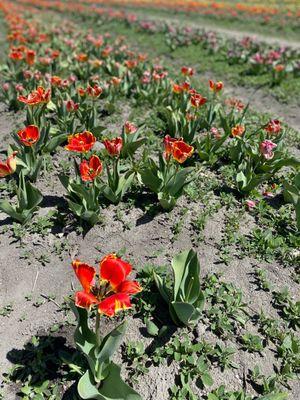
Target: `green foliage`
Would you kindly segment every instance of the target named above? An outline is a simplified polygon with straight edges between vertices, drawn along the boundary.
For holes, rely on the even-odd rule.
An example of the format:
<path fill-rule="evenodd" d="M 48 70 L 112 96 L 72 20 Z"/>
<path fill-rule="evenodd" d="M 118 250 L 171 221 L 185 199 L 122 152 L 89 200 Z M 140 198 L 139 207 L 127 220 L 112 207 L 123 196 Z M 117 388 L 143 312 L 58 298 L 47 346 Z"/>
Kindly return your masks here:
<path fill-rule="evenodd" d="M 33 186 L 30 182 L 25 180 L 25 177 L 23 173 L 20 173 L 19 180 L 19 185 L 16 189 L 16 193 L 17 199 L 16 205 L 12 205 L 8 200 L 0 200 L 0 209 L 5 213 L 15 220 L 23 224 L 30 220 L 35 212 L 38 208 L 38 206 L 42 201 L 43 197 L 39 190 Z"/>
<path fill-rule="evenodd" d="M 181 253 L 174 257 L 172 261 L 172 265 L 174 280 L 172 288 L 170 292 L 164 281 L 159 275 L 154 272 L 154 278 L 157 286 L 162 297 L 169 306 L 170 315 L 173 321 L 177 325 L 193 325 L 199 320 L 204 304 L 205 299 L 200 287 L 200 267 L 197 255 L 192 249 Z"/>
<path fill-rule="evenodd" d="M 297 225 L 299 231 L 300 229 L 300 172 L 298 172 L 295 176 L 291 184 L 287 181 L 284 182 L 284 189 L 283 193 L 285 201 L 293 204 L 295 208 Z"/>
<path fill-rule="evenodd" d="M 69 207 L 72 212 L 81 220 L 85 221 L 91 226 L 95 225 L 100 219 L 100 207 L 98 199 L 100 194 L 100 188 L 93 183 L 92 185 L 84 185 L 77 179 L 75 180 L 65 175 L 60 175 L 59 178 L 62 184 L 65 188 L 67 192 L 67 198 Z"/>
<path fill-rule="evenodd" d="M 70 300 L 70 306 L 76 317 L 77 321 L 77 327 L 74 334 L 74 339 L 77 346 L 88 362 L 89 368 L 81 377 L 78 383 L 78 392 L 82 399 L 113 400 L 113 399 L 132 400 L 141 400 L 141 397 L 130 387 L 123 381 L 120 375 L 120 367 L 112 362 L 111 358 L 119 346 L 125 332 L 126 326 L 125 322 L 122 323 L 103 338 L 98 338 L 94 332 L 88 327 L 88 312 L 84 309 L 75 306 L 74 302 Z"/>
<path fill-rule="evenodd" d="M 183 193 L 184 188 L 191 180 L 191 176 L 189 179 L 188 177 L 194 169 L 190 167 L 181 168 L 177 165 L 165 160 L 161 154 L 159 156 L 159 163 L 157 164 L 153 159 L 149 158 L 140 171 L 140 174 L 143 184 L 157 195 L 159 202 L 163 209 L 168 210 L 173 209 L 178 199 Z"/>

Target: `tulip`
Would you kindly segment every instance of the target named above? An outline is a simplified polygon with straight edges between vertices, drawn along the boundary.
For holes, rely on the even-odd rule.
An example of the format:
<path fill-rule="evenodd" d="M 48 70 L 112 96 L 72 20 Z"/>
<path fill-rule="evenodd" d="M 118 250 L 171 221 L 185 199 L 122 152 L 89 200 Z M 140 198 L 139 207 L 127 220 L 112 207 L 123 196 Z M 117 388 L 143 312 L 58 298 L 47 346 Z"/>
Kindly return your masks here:
<path fill-rule="evenodd" d="M 265 159 L 267 160 L 271 160 L 274 156 L 273 149 L 277 147 L 277 145 L 271 141 L 269 140 L 263 140 L 265 141 L 261 142 L 259 148 L 260 152 Z"/>
<path fill-rule="evenodd" d="M 36 143 L 39 140 L 40 136 L 39 130 L 37 126 L 33 125 L 29 125 L 24 129 L 17 132 L 17 136 L 18 135 L 20 140 L 23 145 L 30 147 Z"/>
<path fill-rule="evenodd" d="M 2 88 L 4 92 L 8 92 L 10 87 L 10 84 L 6 82 L 6 84 L 5 82 L 2 86 Z"/>
<path fill-rule="evenodd" d="M 79 108 L 79 104 L 74 102 L 73 100 L 69 100 L 65 102 L 66 108 L 67 111 L 70 112 L 74 112 L 78 110 Z"/>
<path fill-rule="evenodd" d="M 278 134 L 281 130 L 281 124 L 279 120 L 275 119 L 272 120 L 271 119 L 267 125 L 266 125 L 265 129 L 268 133 L 272 134 Z"/>
<path fill-rule="evenodd" d="M 185 76 L 193 76 L 194 74 L 194 69 L 190 67 L 183 66 L 181 69 L 181 73 Z"/>
<path fill-rule="evenodd" d="M 94 145 L 96 141 L 96 139 L 92 133 L 88 131 L 84 131 L 84 132 L 71 135 L 68 136 L 68 145 L 64 147 L 68 150 L 81 153 L 90 151 Z"/>
<path fill-rule="evenodd" d="M 42 103 L 47 103 L 50 101 L 51 93 L 50 89 L 46 90 L 42 87 L 40 85 L 37 89 L 30 93 L 27 97 L 25 96 L 19 96 L 18 99 L 19 101 L 31 106 L 38 105 Z"/>
<path fill-rule="evenodd" d="M 193 107 L 198 108 L 206 103 L 207 99 L 201 95 L 200 94 L 196 94 L 192 96 L 190 100 Z"/>
<path fill-rule="evenodd" d="M 114 156 L 119 156 L 123 146 L 123 139 L 120 137 L 118 137 L 111 140 L 109 140 L 107 139 L 103 141 L 103 143 L 109 155 Z"/>
<path fill-rule="evenodd" d="M 33 50 L 28 49 L 26 53 L 26 63 L 30 66 L 34 64 L 35 62 L 35 60 L 36 52 Z"/>
<path fill-rule="evenodd" d="M 84 53 L 81 53 L 75 56 L 75 57 L 77 61 L 82 62 L 86 62 L 88 59 L 88 55 Z"/>
<path fill-rule="evenodd" d="M 16 160 L 15 158 L 18 152 L 16 151 L 14 151 L 7 159 L 5 162 L 0 162 L 0 178 L 1 178 L 5 177 L 14 173 L 16 169 Z"/>
<path fill-rule="evenodd" d="M 210 131 L 216 140 L 222 139 L 221 138 L 221 134 L 219 130 L 217 129 L 219 128 L 213 127 L 210 130 Z"/>
<path fill-rule="evenodd" d="M 256 203 L 254 200 L 247 200 L 246 199 L 245 204 L 248 209 L 248 210 L 252 210 L 254 207 L 255 209 Z"/>
<path fill-rule="evenodd" d="M 231 135 L 234 137 L 238 137 L 242 136 L 245 131 L 245 126 L 243 125 L 238 125 L 234 126 L 231 130 Z"/>
<path fill-rule="evenodd" d="M 142 290 L 138 282 L 126 279 L 132 270 L 132 266 L 128 263 L 119 258 L 114 254 L 109 254 L 100 261 L 99 275 L 97 275 L 95 268 L 78 260 L 74 260 L 72 266 L 75 273 L 82 286 L 83 290 L 75 293 L 75 304 L 79 307 L 89 309 L 93 306 L 97 306 L 98 312 L 107 316 L 112 317 L 119 311 L 131 308 L 131 303 L 130 296 L 138 293 Z"/>
<path fill-rule="evenodd" d="M 128 121 L 126 121 L 124 125 L 124 130 L 126 134 L 133 134 L 137 131 L 137 127 L 132 123 Z"/>
<path fill-rule="evenodd" d="M 215 82 L 211 80 L 209 80 L 209 85 L 211 90 L 215 92 L 218 92 L 222 90 L 224 85 L 223 82 L 219 81 L 220 82 Z"/>
<path fill-rule="evenodd" d="M 114 86 L 119 86 L 122 81 L 122 79 L 117 77 L 112 77 L 111 81 L 109 82 Z"/>
<path fill-rule="evenodd" d="M 94 155 L 87 161 L 87 160 L 82 161 L 79 167 L 81 178 L 84 182 L 92 182 L 97 176 L 101 174 L 102 170 L 102 163 L 99 158 L 98 156 Z"/>
<path fill-rule="evenodd" d="M 95 98 L 99 97 L 102 94 L 103 90 L 103 89 L 96 84 L 95 83 L 94 87 L 88 86 L 86 90 L 86 92 L 90 97 Z"/>
<path fill-rule="evenodd" d="M 166 159 L 170 159 L 169 158 L 172 153 L 173 143 L 178 140 L 182 140 L 182 137 L 181 139 L 173 138 L 169 135 L 167 135 L 164 137 L 164 141 L 163 141 L 165 149 L 164 155 Z"/>
<path fill-rule="evenodd" d="M 172 143 L 172 155 L 175 160 L 181 164 L 181 163 L 185 162 L 187 158 L 191 157 L 194 151 L 194 147 L 189 145 L 182 140 L 178 140 Z"/>

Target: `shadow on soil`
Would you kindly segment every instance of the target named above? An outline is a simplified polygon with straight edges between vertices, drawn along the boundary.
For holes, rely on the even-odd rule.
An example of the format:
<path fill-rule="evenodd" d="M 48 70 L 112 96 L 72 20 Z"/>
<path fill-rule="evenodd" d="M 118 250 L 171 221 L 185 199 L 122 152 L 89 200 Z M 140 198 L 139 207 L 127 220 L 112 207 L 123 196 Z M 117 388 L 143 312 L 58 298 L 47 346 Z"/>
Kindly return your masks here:
<path fill-rule="evenodd" d="M 65 382 L 67 387 L 69 382 L 78 380 L 78 375 L 71 370 L 67 365 L 74 364 L 85 369 L 84 359 L 76 350 L 75 348 L 71 347 L 66 344 L 66 338 L 61 336 L 39 335 L 33 337 L 30 341 L 24 345 L 23 349 L 12 349 L 7 354 L 7 359 L 14 364 L 9 375 L 9 381 L 21 384 L 29 383 L 31 387 L 38 387 L 46 381 L 58 382 L 58 385 L 61 386 L 61 382 Z M 63 394 L 62 400 L 76 399 L 76 381 Z"/>

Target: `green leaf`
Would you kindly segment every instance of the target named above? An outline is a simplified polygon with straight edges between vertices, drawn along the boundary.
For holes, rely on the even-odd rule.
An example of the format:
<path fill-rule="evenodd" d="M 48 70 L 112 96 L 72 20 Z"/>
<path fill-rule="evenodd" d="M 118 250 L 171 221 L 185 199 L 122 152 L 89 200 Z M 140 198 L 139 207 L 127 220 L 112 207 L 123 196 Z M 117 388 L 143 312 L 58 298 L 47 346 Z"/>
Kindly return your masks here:
<path fill-rule="evenodd" d="M 170 307 L 176 315 L 176 319 L 173 321 L 177 324 L 176 320 L 179 320 L 181 324 L 188 325 L 190 324 L 190 321 L 195 311 L 195 310 L 194 306 L 188 303 L 180 302 L 171 302 Z M 172 313 L 171 316 L 173 315 Z"/>
<path fill-rule="evenodd" d="M 113 330 L 102 340 L 99 353 L 97 354 L 97 358 L 100 363 L 108 361 L 112 356 L 116 350 L 119 346 L 122 340 L 125 333 L 126 327 L 126 321 L 124 321 L 117 327 Z"/>
<path fill-rule="evenodd" d="M 74 335 L 74 340 L 77 346 L 84 354 L 89 355 L 91 349 L 95 346 L 97 342 L 95 333 L 89 328 L 88 323 L 88 312 L 84 309 L 76 306 L 73 300 L 70 300 L 69 303 L 70 307 L 75 315 L 77 322 L 77 326 Z"/>
<path fill-rule="evenodd" d="M 213 379 L 209 373 L 204 373 L 202 374 L 201 375 L 201 379 L 203 383 L 205 386 L 209 386 L 209 387 L 213 385 L 214 382 Z"/>
<path fill-rule="evenodd" d="M 182 192 L 183 187 L 189 182 L 186 182 L 187 177 L 193 170 L 192 166 L 187 168 L 184 168 L 178 171 L 174 177 L 174 178 L 170 180 L 169 184 L 166 186 L 166 190 L 171 196 L 175 196 Z"/>
<path fill-rule="evenodd" d="M 141 396 L 123 381 L 120 375 L 120 367 L 112 363 L 109 366 L 109 370 L 107 378 L 102 382 L 102 386 L 98 389 L 96 387 L 94 383 L 93 378 L 89 370 L 83 375 L 79 381 L 78 386 L 78 392 L 82 399 L 87 400 L 142 400 Z"/>
<path fill-rule="evenodd" d="M 162 278 L 154 271 L 153 272 L 153 276 L 157 287 L 162 297 L 166 303 L 169 303 L 169 298 L 168 293 L 166 289 L 165 284 Z"/>
<path fill-rule="evenodd" d="M 154 322 L 149 319 L 147 319 L 146 324 L 146 328 L 149 335 L 153 336 L 157 336 L 159 334 L 159 330 L 156 324 L 154 324 Z"/>
<path fill-rule="evenodd" d="M 54 151 L 57 147 L 65 141 L 66 141 L 68 135 L 66 134 L 60 134 L 62 135 L 58 135 L 51 138 L 45 146 L 44 149 L 45 152 L 49 152 L 50 153 Z"/>
<path fill-rule="evenodd" d="M 243 172 L 241 171 L 237 173 L 236 178 L 235 178 L 239 188 L 242 189 L 247 186 L 247 179 Z"/>
<path fill-rule="evenodd" d="M 91 131 L 95 137 L 99 139 L 100 138 L 102 137 L 101 133 L 108 128 L 105 126 L 98 126 L 93 128 L 92 127 Z"/>

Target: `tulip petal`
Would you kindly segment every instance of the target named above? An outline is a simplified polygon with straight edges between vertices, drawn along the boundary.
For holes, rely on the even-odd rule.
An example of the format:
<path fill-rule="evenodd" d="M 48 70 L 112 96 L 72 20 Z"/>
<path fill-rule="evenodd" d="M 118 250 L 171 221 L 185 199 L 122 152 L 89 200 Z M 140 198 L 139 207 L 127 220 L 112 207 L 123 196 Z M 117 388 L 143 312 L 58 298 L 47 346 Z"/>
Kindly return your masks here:
<path fill-rule="evenodd" d="M 76 292 L 75 297 L 75 302 L 76 306 L 83 308 L 90 309 L 93 304 L 98 304 L 99 302 L 95 296 L 93 294 L 80 291 L 81 292 Z"/>
<path fill-rule="evenodd" d="M 133 281 L 125 280 L 116 288 L 116 292 L 120 293 L 124 293 L 129 295 L 133 295 L 138 293 L 142 291 L 142 289 L 138 282 L 137 281 Z"/>
<path fill-rule="evenodd" d="M 108 281 L 113 289 L 120 285 L 126 278 L 132 269 L 131 264 L 124 262 L 121 258 L 117 258 L 116 254 L 108 254 L 100 263 L 100 278 L 105 281 Z"/>
<path fill-rule="evenodd" d="M 72 266 L 77 277 L 86 293 L 90 293 L 91 289 L 91 288 L 94 284 L 94 280 L 96 273 L 96 271 L 94 267 L 88 265 L 88 264 L 80 262 L 79 260 L 75 260 L 72 262 Z"/>
<path fill-rule="evenodd" d="M 117 293 L 113 295 L 108 297 L 99 303 L 98 308 L 99 313 L 103 314 L 107 316 L 112 317 L 119 311 L 131 308 L 131 304 L 130 299 L 128 295 L 124 293 Z"/>

